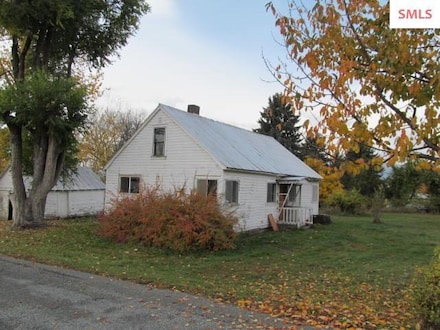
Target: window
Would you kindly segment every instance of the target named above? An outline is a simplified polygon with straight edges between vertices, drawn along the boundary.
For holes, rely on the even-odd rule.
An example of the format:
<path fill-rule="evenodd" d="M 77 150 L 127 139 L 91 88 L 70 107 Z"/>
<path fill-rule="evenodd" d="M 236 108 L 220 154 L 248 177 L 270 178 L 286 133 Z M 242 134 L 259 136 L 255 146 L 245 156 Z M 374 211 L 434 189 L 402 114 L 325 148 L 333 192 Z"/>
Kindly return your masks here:
<path fill-rule="evenodd" d="M 139 193 L 140 177 L 136 176 L 123 176 L 121 177 L 120 178 L 120 192 L 123 193 Z"/>
<path fill-rule="evenodd" d="M 226 180 L 225 199 L 227 202 L 232 203 L 238 203 L 238 181 Z"/>
<path fill-rule="evenodd" d="M 276 183 L 268 183 L 267 186 L 267 202 L 270 203 L 276 202 Z"/>
<path fill-rule="evenodd" d="M 217 180 L 198 179 L 197 182 L 197 191 L 201 194 L 205 196 L 208 196 L 206 195 L 211 194 L 215 196 L 217 195 Z"/>
<path fill-rule="evenodd" d="M 161 127 L 163 128 L 155 128 L 154 131 L 154 138 L 153 155 L 156 157 L 161 157 L 165 155 L 165 128 Z"/>
<path fill-rule="evenodd" d="M 318 187 L 317 185 L 313 185 L 312 188 L 312 201 L 314 202 L 318 201 Z"/>

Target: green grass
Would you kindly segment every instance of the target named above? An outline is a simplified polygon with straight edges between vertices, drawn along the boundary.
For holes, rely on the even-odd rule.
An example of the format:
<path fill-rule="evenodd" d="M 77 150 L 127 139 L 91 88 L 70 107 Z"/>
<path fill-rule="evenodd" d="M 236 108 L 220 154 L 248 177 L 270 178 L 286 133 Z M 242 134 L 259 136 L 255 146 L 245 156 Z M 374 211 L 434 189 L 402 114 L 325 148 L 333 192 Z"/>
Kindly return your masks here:
<path fill-rule="evenodd" d="M 131 244 L 118 244 L 95 236 L 96 222 L 92 219 L 51 221 L 48 228 L 22 231 L 10 231 L 10 222 L 0 221 L 0 253 L 3 254 L 140 282 L 164 288 L 171 288 L 234 303 L 247 308 L 285 317 L 292 323 L 307 323 L 313 325 L 330 325 L 334 327 L 353 327 L 394 329 L 409 327 L 414 324 L 411 307 L 408 303 L 409 287 L 417 266 L 426 266 L 432 257 L 434 247 L 440 242 L 440 216 L 413 214 L 384 214 L 382 224 L 373 224 L 370 217 L 332 217 L 333 224 L 302 230 L 288 230 L 276 233 L 270 231 L 240 235 L 236 250 L 219 252 L 178 255 L 151 248 L 144 248 Z"/>

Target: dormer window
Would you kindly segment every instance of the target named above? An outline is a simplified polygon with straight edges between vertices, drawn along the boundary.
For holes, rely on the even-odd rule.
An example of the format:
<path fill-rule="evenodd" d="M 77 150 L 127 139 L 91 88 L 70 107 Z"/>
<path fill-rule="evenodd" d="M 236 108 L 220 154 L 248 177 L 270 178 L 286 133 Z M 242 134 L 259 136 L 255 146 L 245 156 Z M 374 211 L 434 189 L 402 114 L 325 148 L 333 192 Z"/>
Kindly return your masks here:
<path fill-rule="evenodd" d="M 158 157 L 163 157 L 165 154 L 165 130 L 164 126 L 159 128 L 155 128 L 154 131 L 154 139 L 153 152 L 153 156 Z"/>

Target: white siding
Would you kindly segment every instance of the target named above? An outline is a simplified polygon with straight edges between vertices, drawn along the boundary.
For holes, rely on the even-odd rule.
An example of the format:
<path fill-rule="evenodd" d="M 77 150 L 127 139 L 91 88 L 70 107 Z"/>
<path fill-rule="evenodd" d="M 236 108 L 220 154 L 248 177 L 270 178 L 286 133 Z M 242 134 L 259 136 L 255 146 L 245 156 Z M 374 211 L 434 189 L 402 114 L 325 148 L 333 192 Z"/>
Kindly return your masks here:
<path fill-rule="evenodd" d="M 276 177 L 268 175 L 234 172 L 226 171 L 224 178 L 226 180 L 234 180 L 239 182 L 239 201 L 237 206 L 235 206 L 236 214 L 241 218 L 238 230 L 249 230 L 269 227 L 268 214 L 272 214 L 276 219 L 278 216 L 278 186 L 276 202 L 272 203 L 267 203 L 267 187 L 268 183 L 276 183 Z M 313 200 L 313 185 L 319 190 L 319 183 L 315 182 L 303 182 L 301 189 L 301 196 L 300 207 L 311 209 L 313 214 L 318 214 L 319 210 L 319 199 Z M 224 194 L 224 185 L 221 188 Z"/>
<path fill-rule="evenodd" d="M 45 218 L 61 218 L 79 216 L 94 215 L 102 211 L 104 207 L 104 189 L 98 190 L 54 190 L 50 191 L 47 197 L 45 211 Z M 8 219 L 9 203 L 13 187 L 12 186 L 12 177 L 9 170 L 0 179 L 0 219 Z"/>
<path fill-rule="evenodd" d="M 318 193 L 314 202 L 313 197 L 313 187 L 315 186 L 319 190 L 319 183 L 315 182 L 307 182 L 303 184 L 302 183 L 301 194 L 301 207 L 309 208 L 312 209 L 312 215 L 314 215 L 318 214 L 319 210 L 319 191 Z"/>
<path fill-rule="evenodd" d="M 227 170 L 205 150 L 198 141 L 189 134 L 180 126 L 165 112 L 159 108 L 136 134 L 110 162 L 106 170 L 106 194 L 105 199 L 106 207 L 110 206 L 113 199 L 118 195 L 121 176 L 140 176 L 141 184 L 148 185 L 160 184 L 162 188 L 167 190 L 180 187 L 184 185 L 189 189 L 196 188 L 196 179 L 210 179 L 218 181 L 217 191 L 221 202 L 224 202 L 225 186 L 225 180 L 239 181 L 238 205 L 228 205 L 235 210 L 240 220 L 237 230 L 249 230 L 269 227 L 268 214 L 273 214 L 276 219 L 278 215 L 278 202 L 267 203 L 267 183 L 276 183 L 277 176 L 273 175 Z M 153 157 L 154 128 L 165 127 L 165 157 Z M 308 181 L 303 185 L 302 200 L 303 206 L 311 207 L 314 213 L 318 213 L 318 201 L 312 205 L 312 189 Z"/>
<path fill-rule="evenodd" d="M 276 177 L 274 176 L 259 174 L 254 174 L 229 171 L 225 173 L 224 180 L 235 180 L 239 182 L 239 193 L 238 204 L 236 207 L 236 213 L 241 219 L 238 229 L 243 231 L 261 228 L 267 228 L 269 225 L 268 218 L 268 214 L 272 213 L 276 218 L 278 214 L 277 207 L 277 203 L 267 203 L 267 183 L 275 183 Z M 224 194 L 224 184 L 221 188 Z"/>
<path fill-rule="evenodd" d="M 6 219 L 8 218 L 9 202 L 9 192 L 7 191 L 0 191 L 0 219 Z"/>
<path fill-rule="evenodd" d="M 12 181 L 12 177 L 9 170 L 7 172 L 3 173 L 3 174 L 0 178 L 0 219 L 8 219 L 9 206 L 10 194 L 12 194 L 13 188 Z"/>
<path fill-rule="evenodd" d="M 69 191 L 68 208 L 69 212 L 69 216 L 78 216 L 93 215 L 98 213 L 103 210 L 104 200 L 104 191 Z"/>
<path fill-rule="evenodd" d="M 58 192 L 50 191 L 47 197 L 45 211 L 45 218 L 64 218 L 69 216 L 68 211 L 68 191 L 56 191 Z"/>
<path fill-rule="evenodd" d="M 104 191 L 100 190 L 96 190 L 94 191 L 53 191 L 49 192 L 46 202 L 45 214 L 45 218 L 62 218 L 82 216 L 95 215 L 103 210 L 104 200 Z"/>
<path fill-rule="evenodd" d="M 181 187 L 184 185 L 190 189 L 195 187 L 195 178 L 211 178 L 220 180 L 222 176 L 222 169 L 216 161 L 205 151 L 187 134 L 164 113 L 162 111 L 158 111 L 141 131 L 131 141 L 113 161 L 106 171 L 106 201 L 107 205 L 116 195 L 119 190 L 119 176 L 134 175 L 140 176 L 142 184 L 153 185 L 158 183 L 165 189 L 171 189 L 175 187 Z M 155 127 L 165 127 L 165 157 L 153 157 L 153 139 Z"/>

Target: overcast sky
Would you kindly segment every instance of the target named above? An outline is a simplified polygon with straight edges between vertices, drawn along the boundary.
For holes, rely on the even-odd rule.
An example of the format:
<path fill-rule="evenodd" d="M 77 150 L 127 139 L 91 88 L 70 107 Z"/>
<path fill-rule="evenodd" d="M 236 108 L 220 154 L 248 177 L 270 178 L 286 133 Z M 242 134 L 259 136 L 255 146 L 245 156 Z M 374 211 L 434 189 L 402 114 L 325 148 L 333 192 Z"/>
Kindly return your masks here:
<path fill-rule="evenodd" d="M 187 104 L 198 104 L 201 108 L 201 115 L 248 129 L 256 128 L 260 112 L 268 103 L 268 97 L 283 90 L 280 85 L 274 82 L 264 63 L 263 56 L 275 64 L 278 57 L 284 56 L 284 49 L 275 42 L 281 39 L 275 25 L 273 16 L 265 10 L 266 0 L 147 0 L 153 10 L 142 19 L 139 31 L 120 53 L 120 58 L 115 60 L 113 64 L 104 70 L 104 95 L 98 102 L 101 107 L 129 109 L 151 113 L 160 102 L 186 111 Z M 287 0 L 278 0 L 273 3 L 286 6 Z"/>

